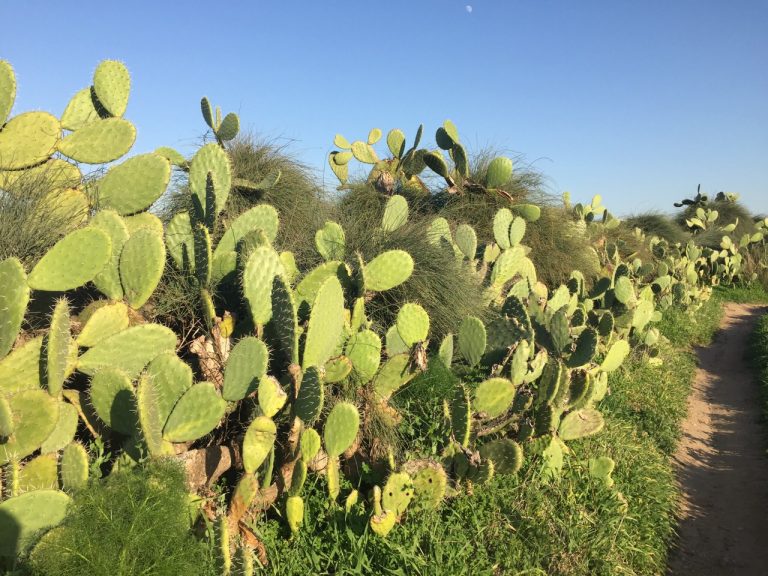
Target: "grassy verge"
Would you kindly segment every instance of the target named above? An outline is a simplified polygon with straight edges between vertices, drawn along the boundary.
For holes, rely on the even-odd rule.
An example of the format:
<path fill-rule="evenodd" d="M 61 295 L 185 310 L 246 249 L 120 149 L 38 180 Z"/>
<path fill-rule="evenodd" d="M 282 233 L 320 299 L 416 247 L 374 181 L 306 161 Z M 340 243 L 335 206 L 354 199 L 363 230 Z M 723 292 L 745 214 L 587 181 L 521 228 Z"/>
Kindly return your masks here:
<path fill-rule="evenodd" d="M 375 537 L 365 529 L 365 519 L 361 519 L 358 528 L 348 526 L 326 502 L 323 479 L 316 479 L 307 494 L 307 525 L 293 541 L 277 523 L 258 524 L 271 561 L 267 574 L 363 574 L 368 573 L 441 575 L 470 573 L 475 574 L 547 574 L 556 575 L 661 574 L 665 572 L 667 547 L 674 532 L 676 492 L 674 474 L 669 459 L 679 436 L 696 359 L 690 346 L 706 344 L 718 327 L 723 301 L 731 299 L 731 291 L 721 290 L 693 316 L 671 310 L 659 327 L 668 340 L 661 350 L 662 365 L 651 365 L 642 357 L 633 358 L 610 377 L 610 394 L 600 406 L 607 419 L 603 433 L 571 445 L 573 452 L 557 482 L 542 477 L 535 462 L 528 462 L 518 476 L 499 476 L 486 486 L 475 486 L 473 495 L 462 494 L 447 501 L 438 511 L 410 516 L 385 539 Z M 608 455 L 617 462 L 614 488 L 605 487 L 588 476 L 588 459 Z"/>
<path fill-rule="evenodd" d="M 757 379 L 762 391 L 764 417 L 768 420 L 768 313 L 759 319 L 751 338 L 748 352 L 748 356 L 755 370 Z"/>

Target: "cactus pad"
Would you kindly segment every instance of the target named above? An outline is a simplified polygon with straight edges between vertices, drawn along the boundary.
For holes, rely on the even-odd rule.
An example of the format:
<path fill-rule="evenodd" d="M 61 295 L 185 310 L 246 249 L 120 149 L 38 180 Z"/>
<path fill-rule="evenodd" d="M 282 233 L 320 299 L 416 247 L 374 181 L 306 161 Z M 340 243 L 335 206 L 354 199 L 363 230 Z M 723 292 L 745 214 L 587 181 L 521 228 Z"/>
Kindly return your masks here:
<path fill-rule="evenodd" d="M 410 358 L 408 353 L 402 353 L 390 357 L 382 367 L 376 376 L 373 384 L 375 393 L 379 399 L 386 400 L 390 398 L 392 394 L 415 376 L 414 373 L 409 372 L 408 367 L 410 363 Z"/>
<path fill-rule="evenodd" d="M 30 287 L 35 290 L 62 291 L 70 290 L 81 286 L 94 278 L 105 266 L 109 260 L 111 253 L 111 244 L 109 238 L 103 231 L 90 227 L 77 230 L 70 233 L 54 245 L 35 266 L 29 276 L 28 282 Z"/>
<path fill-rule="evenodd" d="M 317 431 L 312 428 L 307 428 L 301 433 L 300 442 L 300 449 L 301 459 L 308 464 L 316 457 L 320 450 L 321 446 L 321 439 Z"/>
<path fill-rule="evenodd" d="M 13 346 L 21 326 L 29 299 L 30 290 L 27 284 L 27 277 L 21 262 L 15 258 L 8 258 L 0 262 L 0 359 L 6 356 Z M 4 62 L 0 60 L 0 71 Z"/>
<path fill-rule="evenodd" d="M 461 383 L 455 387 L 453 397 L 450 402 L 449 408 L 451 427 L 455 440 L 461 445 L 465 447 L 469 444 L 471 428 L 471 404 L 469 394 L 465 387 Z"/>
<path fill-rule="evenodd" d="M 151 228 L 141 228 L 131 235 L 121 251 L 119 265 L 120 276 L 126 300 L 132 308 L 137 309 L 144 305 L 157 287 L 163 272 L 165 261 L 165 248 L 162 236 L 157 234 Z"/>
<path fill-rule="evenodd" d="M 97 182 L 97 201 L 100 209 L 110 208 L 122 215 L 127 215 L 146 210 L 164 193 L 169 182 L 171 173 L 171 164 L 166 158 L 154 153 L 150 153 L 132 157 L 124 162 L 110 169 L 104 177 Z"/>
<path fill-rule="evenodd" d="M 246 431 L 243 443 L 243 464 L 247 473 L 255 473 L 268 456 L 274 445 L 276 434 L 276 427 L 274 422 L 269 418 L 265 416 L 259 416 L 253 420 Z"/>
<path fill-rule="evenodd" d="M 272 305 L 271 296 L 274 277 L 283 273 L 283 266 L 276 251 L 268 246 L 259 246 L 251 254 L 246 264 L 243 276 L 243 291 L 248 302 L 254 323 L 262 325 L 269 321 L 272 315 Z"/>
<path fill-rule="evenodd" d="M 189 177 L 190 191 L 196 198 L 196 206 L 199 212 L 200 219 L 207 222 L 212 220 L 225 206 L 231 187 L 231 171 L 229 158 L 224 150 L 217 143 L 209 143 L 200 148 L 190 162 Z M 214 213 L 210 215 L 208 207 L 207 189 L 208 174 L 211 174 L 215 196 L 213 208 Z"/>
<path fill-rule="evenodd" d="M 59 411 L 59 401 L 52 397 L 43 390 L 22 390 L 9 398 L 10 409 L 13 419 L 13 435 L 0 445 L 0 465 L 6 464 L 10 460 L 19 460 L 33 453 L 49 437 L 56 427 Z"/>
<path fill-rule="evenodd" d="M 474 366 L 479 363 L 486 348 L 487 338 L 486 330 L 482 321 L 475 317 L 471 316 L 464 319 L 461 324 L 458 337 L 459 341 L 459 350 L 462 356 L 470 366 Z"/>
<path fill-rule="evenodd" d="M 483 458 L 493 461 L 495 472 L 502 474 L 512 474 L 517 472 L 521 467 L 523 463 L 523 451 L 520 445 L 516 442 L 506 438 L 493 441 L 483 445 L 480 449 L 480 453 Z"/>
<path fill-rule="evenodd" d="M 49 332 L 46 336 L 44 341 L 46 361 L 46 385 L 50 394 L 57 397 L 60 395 L 67 371 L 71 343 L 69 305 L 67 299 L 58 300 L 52 315 Z"/>
<path fill-rule="evenodd" d="M 56 490 L 59 486 L 59 480 L 57 471 L 58 463 L 58 454 L 44 454 L 27 462 L 20 471 L 18 475 L 18 493 L 29 492 L 35 490 Z"/>
<path fill-rule="evenodd" d="M 195 440 L 207 434 L 216 427 L 224 415 L 226 407 L 226 403 L 219 395 L 214 385 L 208 382 L 204 382 L 193 385 L 186 391 L 173 408 L 163 429 L 163 438 L 171 442 L 186 442 Z"/>
<path fill-rule="evenodd" d="M 14 103 L 16 92 L 16 82 L 13 68 L 10 63 L 4 60 L 0 60 L 0 126 L 4 125 Z"/>
<path fill-rule="evenodd" d="M 499 188 L 506 184 L 511 178 L 513 170 L 513 163 L 509 158 L 503 157 L 497 157 L 492 160 L 488 166 L 485 181 L 485 186 L 488 188 Z"/>
<path fill-rule="evenodd" d="M 297 533 L 303 523 L 304 517 L 304 503 L 302 497 L 297 495 L 290 495 L 286 500 L 286 518 L 290 529 L 293 534 Z"/>
<path fill-rule="evenodd" d="M 53 116 L 45 112 L 27 112 L 14 117 L 0 129 L 0 170 L 18 170 L 30 167 L 45 161 L 54 151 L 60 136 L 61 128 L 59 121 Z"/>
<path fill-rule="evenodd" d="M 424 466 L 413 475 L 413 486 L 415 498 L 415 503 L 419 508 L 426 509 L 435 509 L 440 505 L 445 497 L 447 486 L 447 476 L 445 471 L 441 465 L 435 462 L 427 462 Z"/>
<path fill-rule="evenodd" d="M 388 200 L 385 207 L 382 219 L 382 229 L 386 232 L 392 232 L 403 226 L 408 220 L 409 209 L 407 201 L 402 195 L 393 195 Z"/>
<path fill-rule="evenodd" d="M 167 249 L 178 269 L 183 271 L 194 272 L 195 261 L 194 246 L 194 238 L 190 216 L 188 212 L 184 212 L 175 215 L 166 226 L 165 233 L 165 241 Z"/>
<path fill-rule="evenodd" d="M 93 88 L 98 101 L 110 115 L 120 117 L 125 113 L 130 93 L 130 75 L 125 65 L 118 61 L 110 60 L 103 60 L 97 67 L 93 76 Z"/>
<path fill-rule="evenodd" d="M 64 111 L 61 117 L 61 127 L 67 130 L 75 131 L 92 122 L 101 119 L 93 101 L 91 86 L 78 91 L 72 98 L 71 98 Z"/>
<path fill-rule="evenodd" d="M 65 493 L 57 490 L 36 490 L 13 497 L 0 503 L 0 513 L 6 520 L 0 523 L 0 557 L 7 557 L 14 558 L 22 554 L 34 543 L 41 532 L 57 525 L 64 519 L 71 498 Z"/>
<path fill-rule="evenodd" d="M 77 442 L 72 442 L 63 450 L 59 466 L 59 472 L 62 488 L 66 490 L 83 488 L 87 482 L 89 473 L 89 461 L 87 452 L 83 446 Z"/>
<path fill-rule="evenodd" d="M 92 407 L 101 420 L 111 428 L 116 431 L 126 435 L 132 434 L 136 428 L 136 401 L 133 387 L 129 378 L 118 369 L 107 367 L 97 372 L 92 379 L 90 389 L 90 399 Z"/>
<path fill-rule="evenodd" d="M 452 333 L 448 333 L 443 339 L 439 347 L 438 354 L 440 359 L 446 367 L 450 368 L 452 364 L 454 353 L 454 338 Z"/>
<path fill-rule="evenodd" d="M 148 363 L 161 354 L 174 351 L 176 346 L 176 335 L 169 329 L 163 326 L 155 324 L 144 324 L 131 327 L 108 338 L 86 351 L 78 360 L 78 370 L 92 376 L 99 370 L 108 367 L 113 367 L 123 370 L 129 378 L 134 379 Z"/>
<path fill-rule="evenodd" d="M 404 133 L 399 129 L 391 129 L 387 135 L 387 145 L 394 158 L 401 158 L 405 150 L 405 142 L 406 138 Z"/>
<path fill-rule="evenodd" d="M 315 245 L 319 253 L 326 261 L 341 260 L 344 258 L 346 240 L 343 228 L 337 222 L 327 221 L 322 228 L 315 233 Z"/>
<path fill-rule="evenodd" d="M 605 486 L 609 488 L 614 485 L 614 481 L 611 475 L 615 467 L 615 461 L 609 457 L 603 456 L 604 457 L 590 458 L 588 464 L 590 476 L 600 481 L 604 482 Z"/>
<path fill-rule="evenodd" d="M 364 267 L 365 289 L 375 291 L 383 291 L 388 290 L 397 286 L 408 280 L 412 274 L 414 265 L 413 259 L 407 252 L 400 250 L 392 250 L 380 254 Z"/>
<path fill-rule="evenodd" d="M 460 224 L 456 230 L 456 243 L 464 256 L 470 260 L 474 260 L 476 255 L 477 247 L 477 237 L 473 228 L 466 224 Z"/>
<path fill-rule="evenodd" d="M 136 129 L 129 121 L 119 118 L 109 118 L 92 122 L 73 132 L 58 142 L 57 148 L 59 152 L 75 161 L 88 164 L 99 164 L 111 162 L 119 158 L 128 152 L 133 145 L 136 137 Z"/>
<path fill-rule="evenodd" d="M 424 342 L 427 338 L 429 330 L 430 322 L 428 314 L 420 305 L 413 303 L 405 303 L 401 308 L 397 316 L 397 326 L 398 332 L 403 341 L 410 347 L 419 342 Z"/>
<path fill-rule="evenodd" d="M 129 232 L 124 220 L 114 210 L 105 210 L 97 213 L 91 220 L 91 227 L 101 230 L 109 237 L 111 248 L 109 261 L 93 279 L 95 286 L 104 294 L 114 300 L 123 299 L 123 289 L 120 277 L 119 266 L 121 252 L 129 237 Z"/>
<path fill-rule="evenodd" d="M 319 368 L 311 366 L 304 372 L 293 408 L 295 415 L 307 424 L 312 423 L 319 415 L 322 409 L 324 400 L 324 388 L 322 379 L 320 375 Z"/>
<path fill-rule="evenodd" d="M 346 345 L 346 355 L 352 362 L 353 368 L 362 381 L 368 381 L 374 377 L 379 367 L 381 360 L 381 351 L 382 345 L 381 340 L 377 334 L 370 330 L 363 330 L 352 335 Z"/>
<path fill-rule="evenodd" d="M 338 457 L 350 447 L 356 439 L 359 427 L 360 419 L 357 408 L 353 405 L 347 402 L 339 402 L 332 409 L 326 421 L 323 435 L 326 452 L 330 457 Z"/>
<path fill-rule="evenodd" d="M 0 395 L 0 438 L 7 438 L 13 433 L 15 426 L 11 409 L 10 404 L 6 398 Z"/>
<path fill-rule="evenodd" d="M 278 213 L 271 205 L 261 204 L 249 209 L 238 216 L 226 230 L 219 241 L 215 251 L 214 258 L 224 252 L 235 251 L 240 243 L 248 234 L 257 230 L 262 230 L 270 243 L 274 242 L 278 232 L 279 224 Z"/>
<path fill-rule="evenodd" d="M 344 355 L 340 355 L 327 361 L 324 366 L 325 380 L 328 383 L 336 383 L 340 382 L 349 376 L 353 368 L 351 360 Z"/>
<path fill-rule="evenodd" d="M 266 345 L 259 339 L 250 336 L 241 339 L 232 349 L 226 365 L 222 393 L 224 399 L 230 401 L 238 401 L 256 391 L 259 385 L 259 381 L 267 370 L 269 355 Z"/>
<path fill-rule="evenodd" d="M 604 427 L 604 420 L 601 413 L 595 409 L 585 408 L 568 413 L 562 420 L 559 427 L 558 432 L 559 437 L 564 441 L 574 440 L 598 433 Z"/>
<path fill-rule="evenodd" d="M 61 449 L 74 440 L 78 424 L 78 413 L 76 408 L 71 404 L 63 401 L 59 403 L 59 413 L 56 425 L 53 431 L 45 441 L 41 444 L 41 452 L 44 454 L 56 452 Z"/>
<path fill-rule="evenodd" d="M 96 345 L 105 339 L 127 328 L 129 324 L 128 309 L 124 303 L 119 302 L 105 304 L 94 311 L 88 318 L 76 339 L 78 346 L 85 347 L 91 347 Z"/>
<path fill-rule="evenodd" d="M 173 352 L 166 352 L 155 357 L 148 365 L 142 377 L 151 381 L 154 398 L 155 409 L 159 419 L 163 424 L 168 418 L 173 408 L 186 391 L 193 386 L 193 377 L 191 368 Z"/>
<path fill-rule="evenodd" d="M 298 364 L 299 360 L 298 325 L 297 312 L 292 290 L 283 277 L 276 275 L 273 281 L 271 297 L 272 307 L 272 318 L 271 323 L 275 332 L 279 349 L 289 363 Z"/>
<path fill-rule="evenodd" d="M 612 372 L 621 366 L 630 351 L 629 343 L 625 340 L 618 340 L 612 345 L 600 366 L 600 369 L 605 372 Z"/>
<path fill-rule="evenodd" d="M 491 378 L 479 384 L 475 391 L 474 408 L 488 417 L 494 418 L 500 415 L 510 408 L 514 399 L 516 388 L 514 384 L 509 380 L 504 378 Z"/>
<path fill-rule="evenodd" d="M 576 368 L 584 366 L 593 360 L 596 350 L 598 341 L 597 334 L 593 328 L 585 328 L 579 335 L 576 341 L 576 345 L 575 350 L 571 353 L 566 362 L 566 366 L 570 368 Z"/>
<path fill-rule="evenodd" d="M 26 389 L 37 389 L 41 387 L 40 376 L 40 368 L 41 350 L 43 338 L 37 337 L 26 342 L 12 351 L 8 356 L 0 360 L 0 391 L 10 394 Z"/>
<path fill-rule="evenodd" d="M 280 385 L 276 378 L 268 375 L 263 375 L 260 380 L 258 387 L 258 402 L 264 415 L 269 418 L 274 417 L 283 407 L 287 400 L 287 395 Z"/>
<path fill-rule="evenodd" d="M 409 505 L 414 495 L 414 486 L 411 477 L 406 473 L 401 472 L 391 474 L 388 479 L 382 490 L 382 506 L 384 510 L 389 510 L 395 513 L 396 518 L 401 516 Z"/>
<path fill-rule="evenodd" d="M 335 277 L 329 277 L 321 286 L 314 301 L 306 333 L 306 339 L 302 363 L 303 367 L 316 366 L 322 366 L 333 354 L 341 337 L 344 326 L 344 297 L 340 281 Z"/>

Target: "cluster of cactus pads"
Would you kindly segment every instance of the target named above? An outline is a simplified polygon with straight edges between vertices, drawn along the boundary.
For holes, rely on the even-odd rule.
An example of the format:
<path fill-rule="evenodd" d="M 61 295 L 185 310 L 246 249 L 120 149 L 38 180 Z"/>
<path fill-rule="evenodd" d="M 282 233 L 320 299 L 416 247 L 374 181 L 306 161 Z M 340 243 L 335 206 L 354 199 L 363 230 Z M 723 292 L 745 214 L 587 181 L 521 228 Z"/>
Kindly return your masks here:
<path fill-rule="evenodd" d="M 381 328 L 368 317 L 365 306 L 373 296 L 409 281 L 415 261 L 405 250 L 388 250 L 367 261 L 347 249 L 343 227 L 331 220 L 315 233 L 321 265 L 300 271 L 293 254 L 276 246 L 281 214 L 263 202 L 235 216 L 225 211 L 230 190 L 278 185 L 279 173 L 265 183 L 235 182 L 225 144 L 239 132 L 238 116 L 217 111 L 203 98 L 202 116 L 215 137 L 188 160 L 170 147 L 125 159 L 94 180 L 84 180 L 79 165 L 110 163 L 123 157 L 133 145 L 136 129 L 124 118 L 130 89 L 129 73 L 120 62 L 104 61 L 95 69 L 92 85 L 74 95 L 60 118 L 36 111 L 8 118 L 15 96 L 15 76 L 9 64 L 0 60 L 0 195 L 21 178 L 42 174 L 52 180 L 50 202 L 84 208 L 85 217 L 28 271 L 13 257 L 0 262 L 0 511 L 14 520 L 14 528 L 0 523 L 0 556 L 16 556 L 30 545 L 33 534 L 62 520 L 72 491 L 88 482 L 89 456 L 82 442 L 104 437 L 115 456 L 114 467 L 130 466 L 144 458 L 179 457 L 215 444 L 234 448 L 237 481 L 216 521 L 226 573 L 235 543 L 247 542 L 248 524 L 257 512 L 278 506 L 291 532 L 300 531 L 305 517 L 304 487 L 308 474 L 323 475 L 330 503 L 366 516 L 371 530 L 384 537 L 402 520 L 406 511 L 438 507 L 453 493 L 491 480 L 495 474 L 515 474 L 527 459 L 556 479 L 571 441 L 600 432 L 605 422 L 597 406 L 608 390 L 608 374 L 619 368 L 634 346 L 648 351 L 653 362 L 660 335 L 653 325 L 669 305 L 697 308 L 709 295 L 712 284 L 737 275 L 741 247 L 763 236 L 733 241 L 726 234 L 721 252 L 646 238 L 657 259 L 646 263 L 610 243 L 596 250 L 605 274 L 591 285 L 576 271 L 565 285 L 550 288 L 541 283 L 524 241 L 527 227 L 540 213 L 537 206 L 513 203 L 495 213 L 492 239 L 481 240 L 471 226 L 436 218 L 429 226 L 429 241 L 454 256 L 484 285 L 488 318 L 465 317 L 458 332 L 437 342 L 430 339 L 430 317 L 418 302 L 401 302 L 394 325 Z M 370 179 L 388 198 L 377 234 L 392 234 L 409 220 L 409 203 L 397 190 L 426 187 L 418 176 L 428 166 L 455 192 L 503 191 L 513 172 L 511 159 L 494 158 L 479 182 L 471 180 L 467 156 L 454 125 L 448 121 L 436 132 L 437 151 L 420 150 L 421 126 L 410 148 L 401 130 L 391 130 L 385 139 L 392 158 L 380 160 L 373 147 L 383 134 L 375 128 L 365 141 L 351 142 L 337 135 L 329 164 L 344 183 L 351 158 L 372 165 Z M 371 456 L 360 449 L 362 423 L 374 413 L 395 425 L 403 418 L 391 401 L 394 395 L 434 361 L 453 371 L 460 381 L 444 404 L 445 435 L 438 454 L 400 461 L 391 450 L 375 483 L 362 482 L 350 463 Z M 162 278 L 168 260 L 194 287 L 205 333 L 186 349 L 169 327 L 146 322 L 142 312 Z M 174 169 L 186 174 L 191 208 L 164 223 L 147 210 L 165 193 Z M 32 333 L 24 325 L 30 299 L 59 293 L 45 330 Z M 598 200 L 572 209 L 583 226 L 615 226 Z M 591 475 L 611 487 L 614 462 L 605 457 L 589 463 Z M 71 291 L 84 288 L 94 298 L 88 305 L 76 304 Z M 253 566 L 247 549 L 242 566 Z"/>

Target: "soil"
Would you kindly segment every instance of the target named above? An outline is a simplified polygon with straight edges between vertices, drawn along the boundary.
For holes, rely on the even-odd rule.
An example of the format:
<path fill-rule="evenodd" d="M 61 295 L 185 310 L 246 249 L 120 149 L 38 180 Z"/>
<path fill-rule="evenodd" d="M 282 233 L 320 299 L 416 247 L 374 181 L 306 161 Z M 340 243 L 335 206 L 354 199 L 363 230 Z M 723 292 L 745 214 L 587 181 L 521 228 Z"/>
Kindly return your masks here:
<path fill-rule="evenodd" d="M 676 576 L 704 576 L 715 575 L 764 576 L 768 574 L 768 458 L 766 454 L 766 430 L 761 420 L 762 402 L 759 389 L 745 353 L 755 322 L 767 309 L 759 306 L 728 304 L 718 332 L 712 344 L 698 351 L 699 361 L 681 440 L 674 458 L 682 493 L 679 515 L 679 540 L 671 551 L 668 574 Z"/>

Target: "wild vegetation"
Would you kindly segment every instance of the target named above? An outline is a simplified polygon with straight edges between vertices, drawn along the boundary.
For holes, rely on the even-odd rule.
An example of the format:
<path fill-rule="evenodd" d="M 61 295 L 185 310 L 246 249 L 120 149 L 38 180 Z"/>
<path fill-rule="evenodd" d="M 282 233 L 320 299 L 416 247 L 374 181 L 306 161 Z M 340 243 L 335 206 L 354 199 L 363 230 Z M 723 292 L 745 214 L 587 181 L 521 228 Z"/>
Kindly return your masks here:
<path fill-rule="evenodd" d="M 333 198 L 316 186 L 308 170 L 274 146 L 240 134 L 237 114 L 223 113 L 204 97 L 200 106 L 210 137 L 189 160 L 170 147 L 127 158 L 136 129 L 124 116 L 130 92 L 129 71 L 115 60 L 99 63 L 91 84 L 73 96 L 60 119 L 43 111 L 9 116 L 15 99 L 15 72 L 0 60 L 0 205 L 19 225 L 0 225 L 0 560 L 5 569 L 50 574 L 125 572 L 251 574 L 260 569 L 281 573 L 460 572 L 469 561 L 482 573 L 651 573 L 660 569 L 672 523 L 673 482 L 666 458 L 674 445 L 692 360 L 673 345 L 677 327 L 716 315 L 713 287 L 750 284 L 765 277 L 765 220 L 753 220 L 734 197 L 688 199 L 677 234 L 670 219 L 647 215 L 626 223 L 611 215 L 596 196 L 587 204 L 546 198 L 538 174 L 514 170 L 512 159 L 487 153 L 471 158 L 450 120 L 435 131 L 436 150 L 422 147 L 423 127 L 409 141 L 401 130 L 371 130 L 363 141 L 336 136 L 328 162 L 341 184 Z M 100 517 L 119 518 L 105 536 L 104 554 L 93 553 Z M 355 180 L 349 170 L 359 162 L 368 174 Z M 149 536 L 155 532 L 173 546 L 170 552 Z M 673 382 L 657 395 L 652 387 L 663 380 Z"/>

